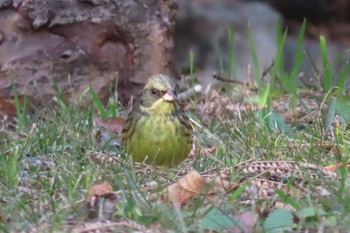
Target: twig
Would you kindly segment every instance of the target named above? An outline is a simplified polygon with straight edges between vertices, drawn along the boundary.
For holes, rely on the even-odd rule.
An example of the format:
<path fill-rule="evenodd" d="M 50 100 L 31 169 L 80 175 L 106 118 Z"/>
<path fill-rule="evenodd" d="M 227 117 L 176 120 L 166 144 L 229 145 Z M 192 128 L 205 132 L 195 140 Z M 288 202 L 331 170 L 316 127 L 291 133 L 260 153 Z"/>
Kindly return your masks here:
<path fill-rule="evenodd" d="M 220 81 L 233 83 L 243 85 L 245 86 L 247 84 L 238 80 L 231 79 L 226 77 L 224 77 L 215 72 L 213 74 L 213 78 L 218 80 Z"/>
<path fill-rule="evenodd" d="M 196 84 L 196 85 L 183 92 L 178 95 L 178 99 L 181 100 L 189 99 L 192 96 L 198 94 L 196 93 L 201 93 L 203 89 L 202 85 L 198 84 Z"/>
<path fill-rule="evenodd" d="M 273 60 L 270 66 L 263 70 L 262 75 L 262 80 L 264 80 L 264 78 L 267 74 L 267 73 L 271 71 L 271 70 L 274 65 L 274 60 Z"/>

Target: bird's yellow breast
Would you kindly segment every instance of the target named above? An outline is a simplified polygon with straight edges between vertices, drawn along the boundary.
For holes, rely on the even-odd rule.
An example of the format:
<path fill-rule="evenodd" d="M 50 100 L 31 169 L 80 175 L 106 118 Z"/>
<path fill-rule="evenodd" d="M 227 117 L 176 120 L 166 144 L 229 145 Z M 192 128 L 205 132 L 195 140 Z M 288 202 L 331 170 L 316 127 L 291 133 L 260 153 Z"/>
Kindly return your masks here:
<path fill-rule="evenodd" d="M 188 133 L 186 127 L 181 124 L 178 118 L 170 116 L 151 116 L 143 115 L 137 123 L 135 132 L 127 139 L 126 147 L 128 154 L 130 154 L 136 162 L 145 162 L 150 164 L 170 166 L 178 164 L 188 156 L 192 146 L 191 141 L 188 137 Z"/>

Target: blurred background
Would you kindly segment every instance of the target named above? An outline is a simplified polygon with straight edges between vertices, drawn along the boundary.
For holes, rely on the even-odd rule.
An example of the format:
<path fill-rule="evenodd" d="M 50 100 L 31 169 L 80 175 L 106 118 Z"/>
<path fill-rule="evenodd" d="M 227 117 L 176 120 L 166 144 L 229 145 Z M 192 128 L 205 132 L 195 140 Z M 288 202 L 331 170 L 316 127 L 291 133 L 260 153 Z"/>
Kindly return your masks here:
<path fill-rule="evenodd" d="M 277 51 L 276 31 L 278 19 L 282 22 L 283 29 L 288 31 L 284 51 L 285 70 L 290 71 L 293 61 L 297 38 L 303 20 L 307 18 L 307 24 L 303 48 L 306 52 L 306 56 L 301 67 L 300 77 L 303 84 L 312 84 L 322 66 L 322 61 L 320 51 L 319 36 L 322 35 L 326 37 L 330 62 L 335 62 L 335 66 L 341 66 L 349 58 L 350 32 L 350 0 L 344 0 L 262 0 L 258 1 L 202 0 L 179 0 L 174 39 L 175 47 L 174 51 L 176 68 L 180 71 L 189 64 L 188 53 L 192 51 L 195 57 L 195 66 L 199 71 L 198 76 L 205 84 L 212 81 L 212 72 L 224 67 L 225 71 L 231 73 L 232 78 L 243 80 L 251 77 L 252 61 L 248 32 L 252 31 L 260 67 L 262 71 L 271 65 Z M 229 64 L 230 51 L 233 48 L 235 54 L 235 65 Z M 230 44 L 229 34 L 233 35 L 233 47 Z"/>
<path fill-rule="evenodd" d="M 7 109 L 6 105 L 13 106 L 12 77 L 20 97 L 28 96 L 32 102 L 47 104 L 56 94 L 51 84 L 54 78 L 63 95 L 73 101 L 80 99 L 82 93 L 91 85 L 104 104 L 117 89 L 121 100 L 125 104 L 131 97 L 138 94 L 149 77 L 156 73 L 166 73 L 179 79 L 181 74 L 187 74 L 193 59 L 193 69 L 199 82 L 206 85 L 215 81 L 212 77 L 213 72 L 218 72 L 238 80 L 255 80 L 258 72 L 262 73 L 272 66 L 277 53 L 277 30 L 288 32 L 284 46 L 283 60 L 285 72 L 289 72 L 295 63 L 294 57 L 299 33 L 303 20 L 307 20 L 301 51 L 305 54 L 301 65 L 298 69 L 298 78 L 303 85 L 313 85 L 322 81 L 322 59 L 319 40 L 321 35 L 326 38 L 329 59 L 335 78 L 337 73 L 348 60 L 349 55 L 350 19 L 350 0 L 262 0 L 258 1 L 236 0 L 169 0 L 165 1 L 155 0 L 140 1 L 132 0 L 94 0 L 58 1 L 0 0 L 0 109 Z M 252 57 L 252 47 L 255 47 L 258 66 L 254 65 Z"/>

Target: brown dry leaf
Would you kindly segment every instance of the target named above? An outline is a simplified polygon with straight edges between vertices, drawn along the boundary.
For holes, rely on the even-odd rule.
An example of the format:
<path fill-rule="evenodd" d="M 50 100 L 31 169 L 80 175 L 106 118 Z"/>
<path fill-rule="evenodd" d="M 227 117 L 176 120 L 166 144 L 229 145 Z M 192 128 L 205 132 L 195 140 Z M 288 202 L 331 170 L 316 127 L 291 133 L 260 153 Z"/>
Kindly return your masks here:
<path fill-rule="evenodd" d="M 302 116 L 301 112 L 298 112 L 294 110 L 296 109 L 291 109 L 281 114 L 284 116 L 286 122 L 288 123 L 298 119 Z"/>
<path fill-rule="evenodd" d="M 240 224 L 238 226 L 238 224 L 233 226 L 228 229 L 228 232 L 237 233 L 247 233 L 254 232 L 254 227 L 256 224 L 259 218 L 259 215 L 256 213 L 252 211 L 248 211 L 240 213 L 234 215 L 236 219 L 238 219 Z"/>
<path fill-rule="evenodd" d="M 117 204 L 120 203 L 121 198 L 119 194 L 114 193 L 111 185 L 107 182 L 103 182 L 103 183 L 91 185 L 89 189 L 85 201 L 87 209 L 87 217 L 90 219 L 96 219 L 94 218 L 103 219 L 112 219 L 113 214 L 115 213 Z"/>
<path fill-rule="evenodd" d="M 163 200 L 168 200 L 174 203 L 183 204 L 187 202 L 190 198 L 199 193 L 205 183 L 205 181 L 200 174 L 196 171 L 192 171 L 186 175 L 177 182 L 170 185 L 163 190 L 162 197 Z"/>
<path fill-rule="evenodd" d="M 113 189 L 111 185 L 107 182 L 102 182 L 104 183 L 95 184 L 91 185 L 88 190 L 87 195 L 88 198 L 93 196 L 96 195 L 101 196 L 107 193 L 109 193 L 113 192 Z"/>
<path fill-rule="evenodd" d="M 3 115 L 7 115 L 13 117 L 17 116 L 16 115 L 16 110 L 14 100 L 9 97 L 0 96 L 0 114 Z"/>
<path fill-rule="evenodd" d="M 343 167 L 350 167 L 350 164 L 338 163 L 340 164 L 335 164 L 329 165 L 325 167 L 324 168 L 331 171 L 335 171 L 338 169 L 336 168 Z"/>
<path fill-rule="evenodd" d="M 123 117 L 112 117 L 105 120 L 100 118 L 95 118 L 94 121 L 96 125 L 96 126 L 101 127 L 112 133 L 121 133 L 123 129 L 123 125 L 124 125 L 126 119 Z"/>
<path fill-rule="evenodd" d="M 199 150 L 199 155 L 202 156 L 207 156 L 216 152 L 216 148 L 215 146 L 211 146 L 213 147 L 203 148 Z M 188 156 L 190 160 L 194 160 L 193 159 L 196 155 L 198 151 L 196 148 L 195 144 L 194 144 Z"/>
<path fill-rule="evenodd" d="M 143 191 L 145 191 L 156 190 L 159 186 L 158 182 L 156 181 L 151 181 L 149 182 L 148 182 L 142 185 L 140 185 L 140 189 Z"/>
<path fill-rule="evenodd" d="M 13 97 L 7 96 L 0 96 L 0 127 L 4 127 L 8 128 L 15 129 L 15 127 L 17 119 L 17 114 L 15 104 Z M 28 113 L 32 112 L 33 108 L 32 107 L 35 103 L 36 102 L 29 98 L 28 101 L 29 104 L 26 105 L 26 113 Z M 18 96 L 18 100 L 21 106 L 23 106 L 24 102 L 24 96 Z"/>
<path fill-rule="evenodd" d="M 211 146 L 213 147 L 204 148 L 200 150 L 200 155 L 203 156 L 210 154 L 212 154 L 216 152 L 216 148 L 215 146 Z"/>
<path fill-rule="evenodd" d="M 115 145 L 116 147 L 120 147 L 121 143 L 121 138 L 120 136 L 123 129 L 123 126 L 125 122 L 125 118 L 123 117 L 113 117 L 106 120 L 105 120 L 95 117 L 94 120 L 94 125 L 96 126 L 93 133 L 94 135 L 95 141 L 98 142 L 104 141 L 108 142 L 112 145 Z"/>
<path fill-rule="evenodd" d="M 343 154 L 342 153 L 342 151 L 340 147 L 336 145 L 321 141 L 317 141 L 316 144 L 317 146 L 326 151 L 333 151 L 339 155 Z"/>
<path fill-rule="evenodd" d="M 101 195 L 94 195 L 86 199 L 85 201 L 87 209 L 87 215 L 88 219 L 96 219 L 94 218 L 103 219 L 112 219 L 112 218 L 116 211 L 118 205 L 120 204 L 121 200 L 121 196 L 116 194 L 116 193 L 111 192 Z"/>
<path fill-rule="evenodd" d="M 102 151 L 104 152 L 98 151 L 86 150 L 85 155 L 91 159 L 95 162 L 108 165 L 112 165 L 117 163 L 122 164 L 126 164 L 126 162 L 125 161 L 121 159 L 120 155 L 115 152 L 109 151 Z"/>
<path fill-rule="evenodd" d="M 218 91 L 214 89 L 209 85 L 206 89 L 204 93 L 204 97 L 203 101 L 199 103 L 196 107 L 201 115 L 201 119 L 204 121 L 210 120 L 213 117 L 221 121 L 223 121 L 227 115 L 241 116 L 243 114 L 250 111 L 255 111 L 258 107 L 250 101 L 245 101 L 245 97 L 250 95 L 251 92 L 256 93 L 249 88 L 244 86 L 244 90 L 240 89 L 239 92 L 234 91 L 231 96 L 227 96 L 222 94 Z"/>
<path fill-rule="evenodd" d="M 206 98 L 205 102 L 199 105 L 198 108 L 203 120 L 207 120 L 211 118 L 212 117 L 216 117 L 220 119 L 224 116 L 227 110 L 226 107 L 231 101 L 229 98 L 221 95 L 215 90 L 211 90 L 211 92 L 210 93 L 206 93 Z"/>

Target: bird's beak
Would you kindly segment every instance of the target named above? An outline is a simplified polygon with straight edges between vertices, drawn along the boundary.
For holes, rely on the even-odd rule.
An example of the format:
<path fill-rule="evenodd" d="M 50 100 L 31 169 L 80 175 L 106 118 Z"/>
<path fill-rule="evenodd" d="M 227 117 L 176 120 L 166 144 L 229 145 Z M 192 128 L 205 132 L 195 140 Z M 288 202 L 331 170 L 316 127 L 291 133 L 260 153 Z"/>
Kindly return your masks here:
<path fill-rule="evenodd" d="M 173 92 L 175 91 L 170 90 L 165 94 L 163 96 L 163 100 L 170 102 L 174 102 L 176 99 L 177 98 L 175 93 Z"/>

